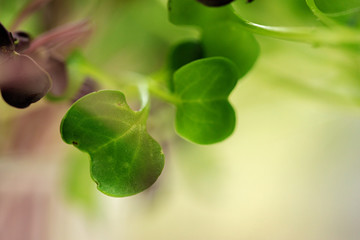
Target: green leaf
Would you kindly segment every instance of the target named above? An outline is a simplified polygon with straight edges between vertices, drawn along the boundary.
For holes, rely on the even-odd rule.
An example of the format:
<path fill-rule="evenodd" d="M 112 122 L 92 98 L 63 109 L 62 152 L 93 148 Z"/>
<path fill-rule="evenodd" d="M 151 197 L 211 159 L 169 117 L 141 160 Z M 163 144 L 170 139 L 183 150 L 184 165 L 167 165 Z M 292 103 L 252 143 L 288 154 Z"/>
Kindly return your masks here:
<path fill-rule="evenodd" d="M 207 7 L 195 0 L 169 0 L 169 18 L 172 23 L 179 25 L 191 25 L 200 27 L 202 31 L 202 41 L 205 57 L 212 57 L 216 56 L 228 58 L 238 66 L 239 70 L 239 77 L 243 76 L 251 69 L 259 55 L 260 49 L 258 43 L 252 34 L 244 30 L 243 26 L 238 21 L 230 5 L 215 8 Z"/>
<path fill-rule="evenodd" d="M 360 27 L 360 1 L 358 0 L 315 0 L 315 2 L 318 8 L 328 16 L 339 22 L 340 22 L 349 26 L 358 27 Z"/>
<path fill-rule="evenodd" d="M 136 194 L 150 187 L 156 180 L 162 171 L 164 163 L 164 156 L 160 146 L 146 131 L 147 108 L 137 112 L 132 110 L 127 104 L 124 96 L 120 91 L 105 90 L 89 94 L 74 103 L 62 120 L 61 127 L 62 138 L 66 143 L 71 144 L 83 151 L 88 152 L 91 158 L 91 176 L 98 185 L 98 189 L 104 193 L 111 196 L 122 197 Z"/>
<path fill-rule="evenodd" d="M 185 25 L 206 26 L 215 22 L 221 21 L 233 17 L 233 13 L 230 4 L 222 7 L 213 8 L 205 6 L 195 0 L 169 0 L 168 4 L 169 16 L 169 21 L 176 25 Z"/>
<path fill-rule="evenodd" d="M 358 8 L 360 7 L 360 1 L 358 0 L 315 0 L 315 2 L 319 9 L 326 13 L 331 13 L 347 11 Z"/>
<path fill-rule="evenodd" d="M 259 55 L 260 49 L 259 45 L 253 35 L 243 29 L 239 23 L 228 21 L 224 22 L 221 22 L 217 24 L 213 24 L 205 28 L 203 32 L 203 43 L 205 51 L 205 55 L 208 57 L 221 56 L 229 59 L 234 62 L 237 66 L 239 70 L 239 77 L 241 77 L 247 73 L 251 68 L 254 64 Z"/>
<path fill-rule="evenodd" d="M 236 84 L 238 79 L 238 71 L 236 66 L 230 61 L 224 58 L 217 57 L 198 60 L 190 63 L 179 69 L 174 76 L 174 80 L 175 94 L 178 100 L 176 104 L 177 109 L 176 114 L 176 129 L 179 134 L 190 141 L 200 144 L 212 144 L 223 140 L 229 136 L 234 131 L 236 119 L 234 110 L 228 100 L 229 95 Z"/>

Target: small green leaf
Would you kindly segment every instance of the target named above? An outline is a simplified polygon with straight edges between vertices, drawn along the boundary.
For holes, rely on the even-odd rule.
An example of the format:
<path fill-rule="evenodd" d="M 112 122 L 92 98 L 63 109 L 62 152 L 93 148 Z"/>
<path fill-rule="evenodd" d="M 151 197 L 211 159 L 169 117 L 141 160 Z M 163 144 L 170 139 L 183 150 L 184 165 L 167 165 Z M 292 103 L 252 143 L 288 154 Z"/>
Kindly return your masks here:
<path fill-rule="evenodd" d="M 238 79 L 238 71 L 236 66 L 230 61 L 224 58 L 217 57 L 194 61 L 179 69 L 174 76 L 174 80 L 175 94 L 178 100 L 176 104 L 177 109 L 176 114 L 176 129 L 179 134 L 185 138 L 196 143 L 203 144 L 212 144 L 223 140 L 229 136 L 233 131 L 235 127 L 235 112 L 228 100 L 229 95 L 236 84 Z"/>
<path fill-rule="evenodd" d="M 146 131 L 147 108 L 137 112 L 133 111 L 127 104 L 124 96 L 120 91 L 105 90 L 89 94 L 74 103 L 63 119 L 61 125 L 61 132 L 63 140 L 68 144 L 72 144 L 79 149 L 83 151 L 88 152 L 91 158 L 91 176 L 98 185 L 98 189 L 106 194 L 111 196 L 122 197 L 136 194 L 150 187 L 156 180 L 162 171 L 164 163 L 164 156 L 160 146 Z"/>
<path fill-rule="evenodd" d="M 229 21 L 225 21 L 217 24 L 213 24 L 205 28 L 203 32 L 203 43 L 205 51 L 205 56 L 210 57 L 219 56 L 227 58 L 234 62 L 238 66 L 239 72 L 239 77 L 241 77 L 247 73 L 251 68 L 254 64 L 259 55 L 260 49 L 259 45 L 253 35 L 243 29 L 239 23 Z"/>

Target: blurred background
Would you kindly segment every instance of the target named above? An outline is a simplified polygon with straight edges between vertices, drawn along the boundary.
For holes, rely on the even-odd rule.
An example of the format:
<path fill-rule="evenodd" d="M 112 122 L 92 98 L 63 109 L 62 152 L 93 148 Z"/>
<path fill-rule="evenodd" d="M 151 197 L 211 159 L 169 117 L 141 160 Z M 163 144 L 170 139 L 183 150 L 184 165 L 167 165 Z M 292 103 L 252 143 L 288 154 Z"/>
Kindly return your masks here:
<path fill-rule="evenodd" d="M 231 101 L 237 113 L 237 127 L 232 136 L 219 144 L 202 146 L 190 143 L 176 136 L 173 126 L 173 107 L 155 99 L 148 124 L 150 133 L 161 143 L 167 158 L 164 171 L 153 187 L 138 195 L 125 198 L 108 197 L 96 190 L 96 185 L 90 178 L 88 156 L 62 142 L 59 131 L 60 122 L 71 102 L 52 102 L 45 99 L 24 110 L 15 109 L 0 101 L 0 240 L 101 240 L 183 239 L 230 240 L 344 240 L 360 240 L 360 101 L 359 52 L 345 48 L 334 48 L 278 40 L 255 35 L 261 46 L 260 56 L 254 67 L 239 83 L 231 95 Z M 199 33 L 192 28 L 173 26 L 167 20 L 166 0 L 52 0 L 34 13 L 18 27 L 36 36 L 62 24 L 88 18 L 94 28 L 91 36 L 81 50 L 85 57 L 95 66 L 111 74 L 127 71 L 149 74 L 159 71 L 166 63 L 167 55 L 173 45 L 187 39 L 199 38 Z M 237 0 L 233 6 L 244 18 L 257 23 L 275 26 L 316 26 L 321 25 L 307 7 L 304 0 L 255 1 L 250 4 Z M 24 0 L 0 0 L 0 22 L 9 27 L 28 2 Z M 128 99 L 136 105 L 137 97 L 130 94 Z"/>

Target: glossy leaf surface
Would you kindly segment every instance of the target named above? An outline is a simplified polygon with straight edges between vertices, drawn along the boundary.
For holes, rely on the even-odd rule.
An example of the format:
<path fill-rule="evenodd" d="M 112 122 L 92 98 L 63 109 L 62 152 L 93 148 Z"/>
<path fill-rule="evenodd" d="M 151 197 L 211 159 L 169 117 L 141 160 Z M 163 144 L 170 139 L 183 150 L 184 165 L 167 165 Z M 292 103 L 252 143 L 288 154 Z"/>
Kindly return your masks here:
<path fill-rule="evenodd" d="M 247 73 L 251 68 L 259 55 L 260 50 L 259 45 L 253 35 L 243 29 L 239 24 L 235 22 L 228 21 L 226 22 L 222 22 L 218 24 L 214 24 L 205 28 L 203 35 L 203 44 L 205 51 L 205 55 L 208 57 L 220 56 L 225 57 L 229 59 L 235 63 L 239 69 L 239 77 L 241 77 Z"/>
<path fill-rule="evenodd" d="M 190 141 L 201 144 L 212 144 L 223 140 L 229 136 L 233 131 L 235 126 L 235 113 L 231 105 L 228 100 L 229 95 L 236 84 L 238 79 L 238 71 L 236 66 L 230 61 L 224 58 L 216 57 L 198 60 L 184 66 L 175 73 L 174 78 L 175 94 L 178 100 L 176 115 L 176 129 L 179 134 Z"/>
<path fill-rule="evenodd" d="M 74 103 L 63 119 L 61 126 L 61 132 L 63 140 L 68 144 L 72 144 L 79 149 L 83 151 L 88 152 L 91 158 L 91 173 L 92 177 L 97 184 L 99 190 L 111 196 L 122 197 L 136 194 L 150 187 L 156 180 L 162 171 L 164 163 L 164 156 L 160 146 L 147 132 L 146 128 L 147 110 L 145 109 L 139 112 L 133 111 L 127 104 L 124 96 L 120 91 L 106 90 L 89 94 Z"/>

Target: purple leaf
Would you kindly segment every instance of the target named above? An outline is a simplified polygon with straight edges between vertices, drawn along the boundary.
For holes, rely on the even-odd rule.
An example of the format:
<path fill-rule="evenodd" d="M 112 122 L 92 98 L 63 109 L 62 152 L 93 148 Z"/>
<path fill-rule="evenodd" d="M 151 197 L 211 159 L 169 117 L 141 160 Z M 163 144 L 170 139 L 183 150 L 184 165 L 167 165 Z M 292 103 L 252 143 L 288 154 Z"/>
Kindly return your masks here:
<path fill-rule="evenodd" d="M 21 108 L 25 108 L 44 97 L 49 90 L 51 86 L 51 80 L 49 74 L 42 69 L 35 61 L 28 56 L 24 55 L 13 55 L 9 60 L 5 62 L 0 65 L 0 69 L 1 75 L 0 74 L 1 92 L 2 96 L 5 101 L 10 105 L 14 107 Z"/>

